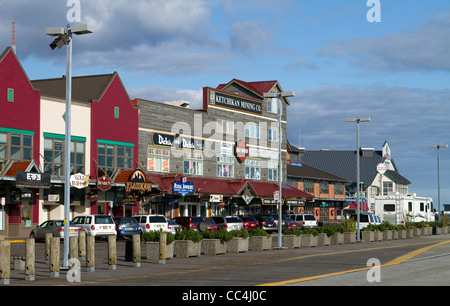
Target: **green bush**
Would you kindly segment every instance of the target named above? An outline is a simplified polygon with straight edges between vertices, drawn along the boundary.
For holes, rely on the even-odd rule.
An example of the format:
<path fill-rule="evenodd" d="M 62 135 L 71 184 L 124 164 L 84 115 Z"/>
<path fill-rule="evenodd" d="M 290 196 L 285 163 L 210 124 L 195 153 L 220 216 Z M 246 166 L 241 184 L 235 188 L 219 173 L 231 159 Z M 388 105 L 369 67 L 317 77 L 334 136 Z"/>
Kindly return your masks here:
<path fill-rule="evenodd" d="M 342 223 L 338 228 L 338 232 L 342 233 L 349 232 L 355 232 L 356 230 L 356 221 L 352 218 L 348 219 L 345 219 Z"/>
<path fill-rule="evenodd" d="M 250 235 L 248 230 L 244 228 L 240 229 L 242 230 L 233 230 L 229 232 L 235 237 L 237 237 L 245 239 L 249 237 Z"/>
<path fill-rule="evenodd" d="M 312 235 L 316 236 L 320 233 L 319 232 L 317 229 L 313 228 L 306 227 L 306 228 L 301 229 L 301 233 L 304 234 L 314 234 Z"/>
<path fill-rule="evenodd" d="M 318 230 L 321 233 L 326 233 L 328 238 L 334 235 L 337 231 L 337 230 L 336 226 L 322 226 L 324 227 L 319 227 Z"/>
<path fill-rule="evenodd" d="M 302 233 L 301 229 L 295 229 L 291 230 L 287 230 L 283 231 L 283 234 L 286 235 L 294 235 L 298 236 L 302 234 Z"/>
<path fill-rule="evenodd" d="M 160 231 L 151 231 L 143 233 L 141 238 L 143 242 L 159 242 L 161 229 Z M 166 243 L 167 245 L 171 243 L 175 240 L 175 238 L 173 234 L 169 232 L 166 232 Z"/>
<path fill-rule="evenodd" d="M 200 242 L 203 238 L 203 236 L 198 232 L 191 228 L 188 229 L 184 228 L 183 230 L 179 231 L 177 231 L 175 236 L 175 240 L 190 240 L 194 242 Z"/>
<path fill-rule="evenodd" d="M 264 230 L 260 228 L 259 228 L 255 230 L 250 233 L 250 236 L 269 236 L 269 234 Z"/>

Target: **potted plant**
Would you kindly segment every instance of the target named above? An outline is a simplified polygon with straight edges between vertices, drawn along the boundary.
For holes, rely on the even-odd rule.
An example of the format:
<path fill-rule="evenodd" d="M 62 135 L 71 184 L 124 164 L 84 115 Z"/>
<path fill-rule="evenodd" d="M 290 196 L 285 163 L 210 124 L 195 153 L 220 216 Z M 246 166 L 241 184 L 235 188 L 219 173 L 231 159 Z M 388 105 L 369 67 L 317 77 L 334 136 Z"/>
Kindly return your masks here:
<path fill-rule="evenodd" d="M 151 232 L 146 232 L 142 234 L 142 240 L 145 244 L 146 248 L 147 258 L 149 260 L 159 260 L 160 248 L 159 240 L 161 231 L 149 231 Z M 173 258 L 174 250 L 174 241 L 175 239 L 173 234 L 169 232 L 166 232 L 166 259 L 170 259 Z"/>
<path fill-rule="evenodd" d="M 310 228 L 305 228 L 301 230 L 302 232 L 302 237 L 301 239 L 302 247 L 316 247 L 317 245 L 317 238 L 318 232 L 316 229 Z"/>
<path fill-rule="evenodd" d="M 223 228 L 216 232 L 209 230 L 203 232 L 203 238 L 202 242 L 203 246 L 203 251 L 204 255 L 215 255 L 222 254 L 226 253 L 227 249 L 227 242 L 233 238 L 233 235 L 225 229 Z"/>
<path fill-rule="evenodd" d="M 405 225 L 401 224 L 397 226 L 398 232 L 398 239 L 406 239 L 406 233 L 407 233 Z"/>
<path fill-rule="evenodd" d="M 343 244 L 344 242 L 344 228 L 341 226 L 335 226 L 335 232 L 330 238 L 330 244 L 332 245 L 336 245 Z"/>
<path fill-rule="evenodd" d="M 342 227 L 342 231 L 344 234 L 344 244 L 356 243 L 356 233 L 355 235 L 356 230 L 356 221 L 352 218 L 349 219 L 346 219 L 342 222 L 341 227 Z"/>
<path fill-rule="evenodd" d="M 256 229 L 250 233 L 251 241 L 251 247 L 253 251 L 259 251 L 270 250 L 272 247 L 272 236 L 268 234 L 265 230 L 261 229 Z"/>
<path fill-rule="evenodd" d="M 362 241 L 363 240 L 365 242 L 374 242 L 374 232 L 371 227 L 371 225 L 369 225 L 361 230 Z"/>
<path fill-rule="evenodd" d="M 177 258 L 186 258 L 191 257 L 200 256 L 201 252 L 201 241 L 203 238 L 203 236 L 192 228 L 185 229 L 176 232 L 175 237 L 175 249 L 174 251 Z"/>
<path fill-rule="evenodd" d="M 319 228 L 318 227 L 319 232 L 317 240 L 317 246 L 323 246 L 330 245 L 331 243 L 331 237 L 335 234 L 336 230 L 337 229 L 333 226 L 324 226 Z"/>
<path fill-rule="evenodd" d="M 282 244 L 283 246 L 289 248 L 287 249 L 300 248 L 301 246 L 301 230 L 299 229 L 296 229 L 292 230 L 285 230 L 283 233 L 282 240 Z"/>
<path fill-rule="evenodd" d="M 233 230 L 229 233 L 232 233 L 233 237 L 232 239 L 228 241 L 227 246 L 227 252 L 231 253 L 235 253 L 248 252 L 249 246 L 249 231 L 244 228 L 240 230 Z"/>

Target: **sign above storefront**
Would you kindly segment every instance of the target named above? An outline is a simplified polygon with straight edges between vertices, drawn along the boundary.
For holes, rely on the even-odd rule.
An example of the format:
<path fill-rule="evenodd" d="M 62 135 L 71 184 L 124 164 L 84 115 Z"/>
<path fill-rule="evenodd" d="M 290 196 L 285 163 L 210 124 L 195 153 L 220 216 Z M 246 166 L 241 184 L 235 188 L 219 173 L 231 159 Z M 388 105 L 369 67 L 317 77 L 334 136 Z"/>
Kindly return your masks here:
<path fill-rule="evenodd" d="M 248 98 L 237 95 L 209 89 L 209 94 L 207 98 L 209 103 L 207 104 L 221 107 L 250 113 L 260 115 L 262 114 L 262 101 L 260 100 Z"/>
<path fill-rule="evenodd" d="M 186 182 L 178 181 L 174 181 L 173 184 L 173 192 L 176 193 L 180 194 L 183 198 L 184 197 L 189 194 L 194 193 L 194 183 L 185 181 Z"/>
<path fill-rule="evenodd" d="M 77 173 L 70 176 L 70 186 L 74 187 L 78 189 L 82 189 L 87 187 L 89 183 L 89 175 L 85 175 L 81 173 Z"/>
<path fill-rule="evenodd" d="M 48 173 L 32 173 L 16 171 L 16 187 L 21 188 L 40 188 L 49 189 L 50 187 L 50 181 L 51 175 Z"/>
<path fill-rule="evenodd" d="M 147 180 L 145 173 L 141 170 L 140 169 L 136 169 L 131 173 L 129 177 L 128 182 L 126 182 L 126 192 L 128 193 L 132 191 L 148 192 L 152 192 L 153 184 Z"/>
<path fill-rule="evenodd" d="M 169 148 L 173 147 L 177 150 L 185 149 L 201 151 L 204 151 L 205 145 L 205 140 L 203 139 L 180 135 L 181 134 L 170 134 L 154 132 L 152 136 L 152 141 L 154 146 L 160 146 Z"/>
<path fill-rule="evenodd" d="M 235 146 L 235 153 L 236 157 L 241 163 L 245 161 L 245 160 L 249 154 L 249 149 L 245 142 L 243 141 L 238 141 Z"/>
<path fill-rule="evenodd" d="M 111 187 L 111 182 L 104 174 L 102 177 L 97 180 L 97 188 L 104 192 L 108 191 Z"/>

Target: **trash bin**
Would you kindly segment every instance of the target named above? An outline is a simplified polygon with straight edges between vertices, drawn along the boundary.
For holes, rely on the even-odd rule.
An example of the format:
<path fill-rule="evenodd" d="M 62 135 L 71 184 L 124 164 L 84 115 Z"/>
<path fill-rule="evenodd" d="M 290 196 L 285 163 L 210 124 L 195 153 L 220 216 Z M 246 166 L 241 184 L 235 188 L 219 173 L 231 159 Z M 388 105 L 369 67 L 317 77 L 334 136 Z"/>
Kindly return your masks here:
<path fill-rule="evenodd" d="M 125 261 L 133 262 L 133 241 L 132 239 L 128 239 L 127 241 L 126 239 L 125 252 Z"/>

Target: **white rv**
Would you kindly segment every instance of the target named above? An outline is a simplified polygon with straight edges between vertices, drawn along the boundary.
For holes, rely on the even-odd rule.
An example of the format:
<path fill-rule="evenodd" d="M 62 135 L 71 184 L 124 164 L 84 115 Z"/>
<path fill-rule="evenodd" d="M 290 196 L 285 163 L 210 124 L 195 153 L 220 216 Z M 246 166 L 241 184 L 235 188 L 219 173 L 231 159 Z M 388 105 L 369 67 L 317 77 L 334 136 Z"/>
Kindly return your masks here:
<path fill-rule="evenodd" d="M 404 194 L 390 193 L 389 196 L 379 196 L 375 197 L 375 214 L 380 215 L 382 222 L 388 222 L 394 225 L 406 224 L 404 222 L 409 222 L 434 221 L 435 219 L 433 208 L 432 198 L 426 197 L 419 197 L 414 193 Z"/>

